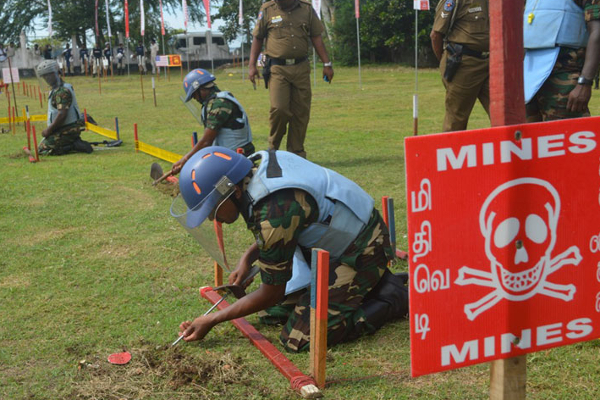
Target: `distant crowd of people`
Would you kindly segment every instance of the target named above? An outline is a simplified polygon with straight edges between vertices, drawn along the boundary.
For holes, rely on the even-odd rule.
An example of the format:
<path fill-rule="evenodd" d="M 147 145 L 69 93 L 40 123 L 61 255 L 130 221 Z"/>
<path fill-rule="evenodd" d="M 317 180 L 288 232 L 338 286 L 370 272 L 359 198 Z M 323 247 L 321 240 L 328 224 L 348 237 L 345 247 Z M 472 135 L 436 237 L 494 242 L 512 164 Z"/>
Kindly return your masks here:
<path fill-rule="evenodd" d="M 108 74 L 124 75 L 128 58 L 137 62 L 139 73 L 146 74 L 150 69 L 153 74 L 160 73 L 160 69 L 156 64 L 156 59 L 159 51 L 159 47 L 155 39 L 151 39 L 151 44 L 148 48 L 140 41 L 133 51 L 127 51 L 122 42 L 116 48 L 112 48 L 110 43 L 106 43 L 103 49 L 98 42 L 93 49 L 89 50 L 85 44 L 79 46 L 79 62 L 75 63 L 74 50 L 67 42 L 64 49 L 55 49 L 49 44 L 41 47 L 37 42 L 32 49 L 27 48 L 36 57 L 48 60 L 56 60 L 61 70 L 67 75 L 72 76 L 76 74 L 75 65 L 79 66 L 78 73 L 82 75 L 90 75 L 94 77 L 98 74 L 102 76 Z M 5 46 L 0 42 L 0 64 L 15 56 L 16 48 L 12 42 Z"/>

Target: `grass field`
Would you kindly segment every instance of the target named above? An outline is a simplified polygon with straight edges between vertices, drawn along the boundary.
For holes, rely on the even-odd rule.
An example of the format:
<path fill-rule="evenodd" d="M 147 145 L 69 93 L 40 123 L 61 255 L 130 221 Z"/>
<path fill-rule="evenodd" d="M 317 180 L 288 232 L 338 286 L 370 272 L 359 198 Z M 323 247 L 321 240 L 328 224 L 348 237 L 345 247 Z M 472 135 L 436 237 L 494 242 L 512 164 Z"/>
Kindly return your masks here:
<path fill-rule="evenodd" d="M 168 213 L 174 188 L 164 185 L 153 187 L 149 175 L 150 164 L 158 160 L 134 150 L 133 124 L 137 122 L 141 141 L 181 154 L 189 149 L 191 132 L 202 130 L 178 99 L 182 92 L 180 70 L 174 70 L 168 83 L 163 77 L 156 83 L 157 108 L 153 103 L 150 77 L 144 77 L 145 102 L 142 98 L 139 75 L 102 80 L 102 94 L 98 93 L 98 79 L 79 77 L 66 79 L 75 86 L 79 104 L 102 126 L 111 128 L 118 116 L 123 146 L 115 149 L 47 158 L 31 165 L 20 149 L 27 143 L 23 128 L 0 137 L 0 399 L 295 399 L 287 380 L 229 323 L 218 326 L 201 342 L 170 348 L 180 322 L 201 314 L 209 304 L 198 295 L 198 287 L 212 284 L 212 261 Z M 406 200 L 404 179 L 403 138 L 412 134 L 412 95 L 414 91 L 414 70 L 396 66 L 362 68 L 362 91 L 358 88 L 358 69 L 338 68 L 331 86 L 319 79 L 314 89 L 312 111 L 306 145 L 309 160 L 338 171 L 361 185 L 375 198 L 379 209 L 382 195 L 394 197 L 398 246 L 406 250 Z M 410 378 L 409 321 L 401 321 L 389 324 L 375 334 L 328 350 L 326 399 L 485 399 L 489 395 L 489 366 L 485 364 L 415 379 Z M 600 340 L 529 354 L 527 390 L 529 399 L 596 399 L 600 397 Z M 218 87 L 232 91 L 249 112 L 256 148 L 267 147 L 269 97 L 261 83 L 255 92 L 248 81 L 243 82 L 240 68 L 217 71 Z M 419 73 L 420 133 L 439 132 L 443 120 L 444 92 L 437 70 L 424 70 Z M 234 260 L 253 240 L 241 221 L 225 228 L 229 257 Z M 124 348 L 134 357 L 126 367 L 108 364 L 105 357 Z M 486 113 L 477 104 L 469 128 L 489 127 Z M 38 101 L 16 94 L 19 107 L 29 106 L 31 114 L 43 114 Z M 289 354 L 289 358 L 303 371 L 308 372 L 308 354 Z M 600 115 L 600 91 L 593 91 L 592 115 Z M 277 346 L 278 329 L 258 327 Z M 7 100 L 0 94 L 0 117 L 6 117 Z M 104 138 L 86 131 L 83 138 L 92 142 Z M 407 265 L 400 262 L 394 270 L 407 270 Z M 38 124 L 38 137 L 44 125 Z M 170 164 L 160 162 L 166 171 Z"/>

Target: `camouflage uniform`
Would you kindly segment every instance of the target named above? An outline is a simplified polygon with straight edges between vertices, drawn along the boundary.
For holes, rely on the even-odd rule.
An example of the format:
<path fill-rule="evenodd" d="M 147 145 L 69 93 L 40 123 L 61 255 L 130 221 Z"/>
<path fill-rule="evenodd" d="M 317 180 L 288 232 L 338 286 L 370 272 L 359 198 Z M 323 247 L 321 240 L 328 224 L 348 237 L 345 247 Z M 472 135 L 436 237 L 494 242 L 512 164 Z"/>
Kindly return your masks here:
<path fill-rule="evenodd" d="M 532 99 L 526 106 L 527 121 L 532 122 L 572 118 L 591 116 L 588 108 L 582 113 L 574 112 L 570 112 L 566 110 L 569 94 L 577 84 L 577 79 L 580 75 L 585 61 L 585 48 L 575 49 L 561 46 L 557 61 L 550 75 L 539 90 Z M 595 20 L 600 20 L 600 0 L 571 0 L 584 9 L 585 19 L 587 22 Z"/>
<path fill-rule="evenodd" d="M 242 113 L 236 105 L 230 101 L 222 98 L 214 97 L 219 90 L 217 86 L 214 86 L 203 105 L 208 109 L 205 127 L 214 130 L 218 132 L 222 127 L 235 129 L 236 118 L 241 117 Z M 248 156 L 254 153 L 255 148 L 251 141 L 243 147 L 244 155 Z"/>
<path fill-rule="evenodd" d="M 37 148 L 40 155 L 60 155 L 68 153 L 70 151 L 69 147 L 80 138 L 80 134 L 84 127 L 84 122 L 81 120 L 75 123 L 60 127 L 42 140 Z M 54 108 L 60 110 L 68 110 L 71 106 L 73 100 L 70 92 L 62 86 L 52 91 L 49 100 Z"/>
<path fill-rule="evenodd" d="M 328 345 L 333 345 L 355 337 L 364 332 L 374 332 L 375 328 L 366 323 L 363 311 L 359 308 L 365 295 L 378 283 L 393 255 L 389 240 L 389 233 L 377 210 L 373 210 L 370 220 L 358 236 L 337 261 L 330 262 L 329 281 Z M 303 190 L 295 189 L 285 189 L 274 193 L 259 202 L 254 208 L 253 214 L 248 219 L 248 227 L 255 235 L 260 251 L 258 262 L 263 283 L 274 285 L 283 285 L 292 277 L 292 259 L 301 232 L 318 218 L 318 208 L 314 199 Z M 310 340 L 310 293 L 302 292 L 290 296 L 280 305 L 271 308 L 259 314 L 264 323 L 285 323 L 280 336 L 282 343 L 287 350 L 295 352 L 307 350 Z"/>

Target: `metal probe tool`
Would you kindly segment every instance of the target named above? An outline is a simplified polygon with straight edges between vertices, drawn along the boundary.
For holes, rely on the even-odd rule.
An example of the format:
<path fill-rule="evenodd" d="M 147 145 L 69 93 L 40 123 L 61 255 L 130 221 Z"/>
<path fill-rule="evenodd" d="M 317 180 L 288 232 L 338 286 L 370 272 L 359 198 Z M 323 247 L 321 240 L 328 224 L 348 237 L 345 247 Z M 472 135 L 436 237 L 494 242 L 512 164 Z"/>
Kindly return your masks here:
<path fill-rule="evenodd" d="M 208 315 L 212 311 L 223 301 L 224 301 L 229 294 L 233 293 L 235 297 L 239 299 L 245 295 L 245 286 L 260 270 L 257 266 L 253 266 L 248 275 L 241 283 L 241 285 L 223 285 L 212 290 L 216 291 L 221 290 L 225 290 L 225 292 L 221 299 L 211 306 L 203 315 L 204 316 Z M 177 340 L 172 343 L 172 347 L 178 344 L 184 337 L 183 333 Z"/>

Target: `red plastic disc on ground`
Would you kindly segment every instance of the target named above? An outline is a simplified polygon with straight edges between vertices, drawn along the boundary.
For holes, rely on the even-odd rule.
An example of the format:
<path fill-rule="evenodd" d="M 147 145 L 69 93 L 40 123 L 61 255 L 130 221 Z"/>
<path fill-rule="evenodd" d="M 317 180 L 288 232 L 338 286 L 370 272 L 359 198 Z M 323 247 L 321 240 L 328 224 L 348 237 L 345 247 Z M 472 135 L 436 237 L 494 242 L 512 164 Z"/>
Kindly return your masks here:
<path fill-rule="evenodd" d="M 120 353 L 116 353 L 109 355 L 108 360 L 111 364 L 116 364 L 121 365 L 126 364 L 130 361 L 132 356 L 129 352 L 122 352 Z"/>

